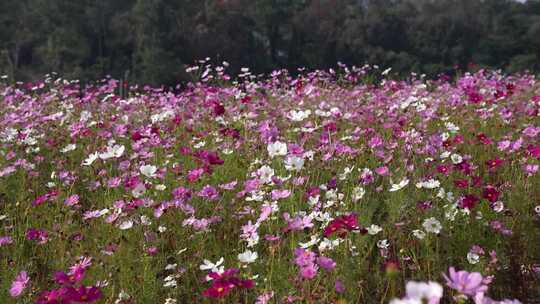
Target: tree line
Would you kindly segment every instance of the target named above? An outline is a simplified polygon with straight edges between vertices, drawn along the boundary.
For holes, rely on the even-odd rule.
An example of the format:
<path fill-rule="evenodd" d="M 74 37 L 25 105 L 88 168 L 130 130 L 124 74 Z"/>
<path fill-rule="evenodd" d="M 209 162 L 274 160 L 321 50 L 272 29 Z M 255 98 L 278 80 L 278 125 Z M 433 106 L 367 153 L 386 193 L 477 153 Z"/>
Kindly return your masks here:
<path fill-rule="evenodd" d="M 519 2 L 510 0 L 1 0 L 0 5 L 0 73 L 14 80 L 33 80 L 53 71 L 67 78 L 94 80 L 109 75 L 140 83 L 157 84 L 173 84 L 186 79 L 185 67 L 202 58 L 209 57 L 218 62 L 227 61 L 233 73 L 246 66 L 258 73 L 264 73 L 276 68 L 296 69 L 303 66 L 310 69 L 334 67 L 338 61 L 349 65 L 376 64 L 403 73 L 414 72 L 432 75 L 466 69 L 471 66 L 497 68 L 510 72 L 529 70 L 533 72 L 540 70 L 540 1 Z"/>

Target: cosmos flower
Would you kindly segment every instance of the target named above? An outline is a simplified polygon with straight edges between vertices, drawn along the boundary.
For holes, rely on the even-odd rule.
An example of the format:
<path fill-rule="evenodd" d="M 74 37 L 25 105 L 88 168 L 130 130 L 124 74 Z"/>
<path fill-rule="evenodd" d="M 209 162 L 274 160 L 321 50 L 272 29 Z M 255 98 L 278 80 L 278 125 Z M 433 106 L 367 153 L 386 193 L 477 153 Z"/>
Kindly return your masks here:
<path fill-rule="evenodd" d="M 329 271 L 333 270 L 336 266 L 337 265 L 335 261 L 332 259 L 327 257 L 321 256 L 320 255 L 317 259 L 317 264 L 322 268 Z"/>
<path fill-rule="evenodd" d="M 13 240 L 11 236 L 0 236 L 0 247 L 12 244 L 13 242 Z"/>
<path fill-rule="evenodd" d="M 156 177 L 157 167 L 152 165 L 144 165 L 140 167 L 140 173 L 149 178 L 154 178 Z"/>
<path fill-rule="evenodd" d="M 240 254 L 238 254 L 238 260 L 242 263 L 249 264 L 255 262 L 258 256 L 257 252 L 253 252 L 250 250 L 246 250 L 246 251 Z"/>
<path fill-rule="evenodd" d="M 265 165 L 263 166 L 257 170 L 257 174 L 259 177 L 260 182 L 264 184 L 267 184 L 272 182 L 272 178 L 274 175 L 275 174 L 273 169 L 269 166 Z"/>
<path fill-rule="evenodd" d="M 427 300 L 427 304 L 438 304 L 443 295 L 443 289 L 441 285 L 435 282 L 429 281 L 431 282 L 423 282 L 409 281 L 406 285 L 406 296 L 408 299 Z"/>
<path fill-rule="evenodd" d="M 445 273 L 443 276 L 445 278 L 447 286 L 455 290 L 464 295 L 470 296 L 474 296 L 478 293 L 484 293 L 488 290 L 488 286 L 484 284 L 483 280 L 483 276 L 478 272 L 474 272 L 470 273 L 466 271 L 458 271 L 456 272 L 454 267 L 450 267 L 448 277 Z"/>
<path fill-rule="evenodd" d="M 301 278 L 306 279 L 312 279 L 317 275 L 318 269 L 317 265 L 313 264 L 308 264 L 308 265 L 301 267 L 299 274 Z"/>
<path fill-rule="evenodd" d="M 368 234 L 373 235 L 375 235 L 382 231 L 382 228 L 380 226 L 373 224 L 367 228 L 367 230 Z"/>
<path fill-rule="evenodd" d="M 493 171 L 500 167 L 504 162 L 503 160 L 497 157 L 496 158 L 488 160 L 485 163 L 490 171 Z"/>
<path fill-rule="evenodd" d="M 276 156 L 283 156 L 287 154 L 287 144 L 284 143 L 279 141 L 275 141 L 267 146 L 267 150 L 270 157 L 273 158 Z"/>
<path fill-rule="evenodd" d="M 274 189 L 276 190 L 272 190 L 271 194 L 272 198 L 272 200 L 277 200 L 289 197 L 291 193 L 290 191 L 285 189 L 281 190 L 280 190 Z"/>
<path fill-rule="evenodd" d="M 438 180 L 430 179 L 429 180 L 417 183 L 416 186 L 417 188 L 434 189 L 440 187 L 440 183 Z"/>
<path fill-rule="evenodd" d="M 9 291 L 11 297 L 19 297 L 27 286 L 30 280 L 30 279 L 27 274 L 26 271 L 21 271 L 16 277 L 14 281 L 12 282 L 11 287 Z"/>
<path fill-rule="evenodd" d="M 405 178 L 397 184 L 392 184 L 390 189 L 387 191 L 392 192 L 398 191 L 402 189 L 409 184 L 409 179 Z"/>
<path fill-rule="evenodd" d="M 231 269 L 227 269 L 220 273 L 212 272 L 208 275 L 212 280 L 211 287 L 203 291 L 203 296 L 207 297 L 216 298 L 222 298 L 228 295 L 233 288 L 251 289 L 254 285 L 253 281 L 248 279 L 249 280 L 240 279 L 237 275 L 240 270 L 233 268 Z"/>
<path fill-rule="evenodd" d="M 297 171 L 295 172 L 301 171 L 304 165 L 304 158 L 292 155 L 286 158 L 284 164 L 286 169 L 290 171 Z"/>
<path fill-rule="evenodd" d="M 359 229 L 358 223 L 358 219 L 357 214 L 351 212 L 351 214 L 338 217 L 331 221 L 325 228 L 323 233 L 325 237 L 327 237 L 337 232 L 340 237 L 344 237 L 348 231 Z"/>
<path fill-rule="evenodd" d="M 67 198 L 66 199 L 64 202 L 65 205 L 68 206 L 73 206 L 79 203 L 79 196 L 75 194 Z"/>
<path fill-rule="evenodd" d="M 307 110 L 303 111 L 299 110 L 298 111 L 294 110 L 291 110 L 288 114 L 288 118 L 293 121 L 298 122 L 302 121 L 308 118 L 311 114 L 311 110 Z"/>
<path fill-rule="evenodd" d="M 472 194 L 466 194 L 460 198 L 458 203 L 460 208 L 462 208 L 472 210 L 480 200 L 478 197 Z"/>
<path fill-rule="evenodd" d="M 436 218 L 432 217 L 431 218 L 425 219 L 422 225 L 424 228 L 426 232 L 430 233 L 439 234 L 442 228 L 442 226 L 441 224 Z"/>
<path fill-rule="evenodd" d="M 499 198 L 500 194 L 500 192 L 495 189 L 496 188 L 490 185 L 489 185 L 485 187 L 484 186 L 483 194 L 483 198 L 487 199 L 488 201 L 492 203 L 496 202 Z"/>
<path fill-rule="evenodd" d="M 112 158 L 118 158 L 122 156 L 125 150 L 125 147 L 122 145 L 113 145 L 106 148 L 108 149 L 105 152 L 101 153 L 99 153 L 99 158 L 103 160 L 106 160 Z"/>
<path fill-rule="evenodd" d="M 215 264 L 208 260 L 203 260 L 203 264 L 199 266 L 199 269 L 202 270 L 210 270 L 213 272 L 219 273 L 224 271 L 224 267 L 220 265 L 222 265 L 224 261 L 224 259 L 222 256 Z"/>

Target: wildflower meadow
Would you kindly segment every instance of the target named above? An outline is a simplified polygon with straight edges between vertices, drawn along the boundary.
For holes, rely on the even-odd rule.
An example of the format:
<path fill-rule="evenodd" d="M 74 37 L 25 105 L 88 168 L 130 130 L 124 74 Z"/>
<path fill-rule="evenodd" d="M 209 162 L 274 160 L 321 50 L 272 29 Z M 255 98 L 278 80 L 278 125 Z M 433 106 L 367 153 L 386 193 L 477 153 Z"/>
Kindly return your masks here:
<path fill-rule="evenodd" d="M 540 81 L 531 74 L 508 75 L 498 71 L 483 70 L 434 79 L 414 74 L 400 78 L 375 66 L 350 67 L 340 64 L 338 69 L 294 72 L 279 69 L 267 75 L 254 75 L 246 67 L 237 75 L 228 75 L 226 63 L 210 65 L 206 60 L 187 69 L 194 81 L 175 88 L 140 86 L 108 78 L 86 85 L 52 75 L 33 83 L 0 83 L 0 303 L 25 303 L 405 303 L 540 303 Z"/>

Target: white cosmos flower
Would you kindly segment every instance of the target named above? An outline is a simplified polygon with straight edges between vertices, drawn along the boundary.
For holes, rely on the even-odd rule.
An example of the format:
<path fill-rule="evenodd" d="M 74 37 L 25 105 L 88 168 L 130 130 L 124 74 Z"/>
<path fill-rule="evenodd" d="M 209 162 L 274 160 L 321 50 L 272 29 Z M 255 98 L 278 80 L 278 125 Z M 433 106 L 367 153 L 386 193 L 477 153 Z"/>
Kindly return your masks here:
<path fill-rule="evenodd" d="M 97 158 L 98 160 L 99 154 L 100 153 L 96 152 L 92 154 L 91 154 L 83 161 L 82 165 L 86 166 L 90 166 Z"/>
<path fill-rule="evenodd" d="M 140 167 L 140 172 L 145 176 L 149 178 L 153 178 L 156 177 L 157 167 L 152 165 L 144 165 Z"/>
<path fill-rule="evenodd" d="M 498 202 L 494 202 L 492 206 L 493 210 L 498 213 L 503 211 L 504 209 L 504 203 L 500 201 L 496 201 Z"/>
<path fill-rule="evenodd" d="M 164 304 L 177 304 L 177 300 L 173 298 L 168 298 L 166 299 Z"/>
<path fill-rule="evenodd" d="M 92 114 L 88 111 L 85 110 L 80 113 L 80 120 L 81 122 L 85 122 L 89 120 L 91 117 L 92 119 Z"/>
<path fill-rule="evenodd" d="M 177 282 L 174 277 L 175 276 L 170 275 L 164 278 L 165 284 L 164 282 L 163 287 L 173 287 L 173 288 L 177 286 Z"/>
<path fill-rule="evenodd" d="M 270 167 L 266 165 L 263 166 L 257 170 L 257 175 L 258 175 L 261 182 L 265 184 L 270 183 L 272 182 L 272 178 L 274 175 L 274 170 Z"/>
<path fill-rule="evenodd" d="M 121 145 L 108 146 L 106 152 L 102 153 L 99 154 L 99 157 L 104 160 L 112 158 L 118 158 L 122 156 L 125 150 L 125 146 Z"/>
<path fill-rule="evenodd" d="M 416 186 L 418 188 L 434 189 L 440 187 L 440 183 L 439 181 L 434 179 L 430 179 L 430 180 L 417 183 Z"/>
<path fill-rule="evenodd" d="M 430 303 L 436 299 L 442 298 L 443 294 L 443 289 L 441 285 L 435 282 L 429 281 L 431 282 L 421 282 L 409 281 L 406 285 L 406 292 L 407 298 L 420 300 L 425 299 L 429 301 Z"/>
<path fill-rule="evenodd" d="M 123 222 L 118 226 L 121 230 L 126 230 L 132 228 L 133 226 L 133 221 L 129 220 L 127 220 Z"/>
<path fill-rule="evenodd" d="M 150 220 L 147 216 L 143 215 L 141 217 L 140 215 L 141 224 L 146 226 L 151 225 L 151 221 Z"/>
<path fill-rule="evenodd" d="M 172 264 L 168 264 L 165 266 L 165 270 L 172 270 L 176 269 L 177 265 L 176 263 Z"/>
<path fill-rule="evenodd" d="M 272 143 L 267 146 L 267 150 L 270 157 L 273 158 L 276 156 L 283 156 L 287 154 L 287 146 L 286 144 L 279 141 L 275 141 L 277 142 Z"/>
<path fill-rule="evenodd" d="M 257 252 L 253 252 L 250 250 L 246 250 L 246 251 L 240 254 L 238 254 L 238 260 L 242 263 L 249 264 L 254 262 L 258 257 L 258 256 Z"/>
<path fill-rule="evenodd" d="M 300 157 L 294 156 L 288 156 L 284 163 L 286 170 L 293 171 L 299 171 L 303 168 L 304 164 L 304 159 Z"/>
<path fill-rule="evenodd" d="M 441 153 L 440 157 L 441 159 L 445 159 L 449 157 L 451 154 L 451 152 L 447 151 L 445 151 Z"/>
<path fill-rule="evenodd" d="M 310 206 L 314 206 L 315 205 L 319 202 L 320 198 L 320 195 L 315 195 L 317 196 L 310 196 L 308 199 L 308 203 Z"/>
<path fill-rule="evenodd" d="M 352 192 L 352 201 L 355 202 L 356 202 L 363 198 L 365 194 L 365 190 L 363 187 L 359 186 L 358 186 L 354 188 Z"/>
<path fill-rule="evenodd" d="M 345 167 L 343 172 L 338 175 L 339 179 L 342 180 L 346 180 L 349 174 L 353 171 L 354 167 L 354 165 L 351 169 L 350 167 Z"/>
<path fill-rule="evenodd" d="M 319 251 L 322 252 L 326 250 L 332 250 L 337 247 L 340 243 L 344 241 L 343 239 L 339 239 L 339 238 L 334 240 L 330 240 L 326 238 L 324 238 L 324 240 L 320 242 L 319 246 L 318 247 Z"/>
<path fill-rule="evenodd" d="M 310 241 L 304 243 L 300 242 L 299 244 L 301 248 L 305 249 L 313 246 L 317 244 L 320 240 L 317 236 L 313 235 L 311 236 L 310 237 Z"/>
<path fill-rule="evenodd" d="M 409 184 L 409 179 L 405 178 L 397 184 L 393 184 L 391 185 L 391 189 L 389 189 L 390 192 L 394 192 L 400 190 Z"/>
<path fill-rule="evenodd" d="M 151 120 L 153 124 L 154 123 L 160 122 L 174 115 L 174 113 L 172 110 L 168 110 L 161 113 L 155 114 L 151 116 Z"/>
<path fill-rule="evenodd" d="M 222 256 L 216 263 L 212 263 L 212 262 L 206 259 L 203 260 L 203 264 L 199 266 L 199 269 L 202 270 L 210 270 L 211 272 L 222 273 L 224 272 L 224 266 L 220 266 L 223 264 L 224 260 L 224 259 Z"/>
<path fill-rule="evenodd" d="M 66 153 L 72 151 L 76 149 L 76 145 L 74 144 L 68 144 L 68 145 L 59 151 L 62 153 Z"/>
<path fill-rule="evenodd" d="M 260 237 L 259 236 L 257 233 L 253 233 L 246 239 L 247 243 L 247 247 L 250 248 L 251 248 L 258 244 L 259 242 Z"/>
<path fill-rule="evenodd" d="M 380 226 L 373 224 L 371 226 L 367 228 L 368 234 L 372 235 L 376 235 L 377 234 L 383 230 Z"/>
<path fill-rule="evenodd" d="M 423 226 L 427 233 L 433 233 L 437 234 L 441 232 L 442 226 L 441 224 L 436 218 L 432 217 L 431 218 L 425 219 L 422 226 Z"/>
<path fill-rule="evenodd" d="M 460 164 L 463 160 L 462 156 L 461 156 L 458 154 L 452 154 L 451 157 L 450 157 L 454 165 L 455 164 Z"/>
<path fill-rule="evenodd" d="M 467 255 L 467 259 L 470 264 L 477 264 L 480 260 L 480 256 L 478 254 L 471 252 L 470 251 Z"/>
<path fill-rule="evenodd" d="M 450 131 L 451 133 L 455 133 L 460 130 L 460 128 L 456 126 L 456 125 L 451 122 L 447 122 L 446 121 L 445 126 L 449 132 Z"/>
<path fill-rule="evenodd" d="M 413 236 L 421 240 L 425 238 L 426 234 L 426 233 L 422 230 L 417 229 L 412 231 Z"/>
<path fill-rule="evenodd" d="M 288 118 L 293 121 L 298 122 L 302 121 L 307 118 L 311 115 L 311 110 L 301 111 L 302 110 L 296 111 L 297 110 L 293 110 L 288 113 Z"/>
<path fill-rule="evenodd" d="M 445 218 L 450 221 L 454 221 L 459 211 L 457 205 L 458 204 L 448 204 L 444 206 L 446 210 L 445 211 Z"/>
<path fill-rule="evenodd" d="M 377 243 L 377 247 L 381 249 L 387 249 L 390 245 L 389 241 L 386 239 L 382 239 L 384 240 L 379 240 Z"/>

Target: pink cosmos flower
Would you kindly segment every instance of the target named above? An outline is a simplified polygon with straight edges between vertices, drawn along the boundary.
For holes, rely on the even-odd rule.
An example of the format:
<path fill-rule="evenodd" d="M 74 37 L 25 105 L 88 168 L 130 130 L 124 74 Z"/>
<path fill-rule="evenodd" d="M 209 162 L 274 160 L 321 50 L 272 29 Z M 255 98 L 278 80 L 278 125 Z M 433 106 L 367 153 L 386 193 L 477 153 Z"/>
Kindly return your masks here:
<path fill-rule="evenodd" d="M 16 297 L 20 296 L 29 283 L 30 279 L 27 274 L 26 271 L 21 271 L 16 277 L 14 281 L 13 281 L 9 292 L 10 292 L 11 297 Z"/>
<path fill-rule="evenodd" d="M 13 242 L 13 240 L 11 236 L 1 236 L 0 239 L 0 247 L 12 244 Z"/>
<path fill-rule="evenodd" d="M 79 203 L 79 196 L 75 194 L 67 198 L 64 202 L 65 205 L 68 206 L 73 206 Z"/>
<path fill-rule="evenodd" d="M 316 254 L 308 250 L 302 248 L 299 248 L 295 249 L 295 259 L 294 261 L 296 265 L 301 266 L 306 266 L 314 263 L 316 259 Z"/>
<path fill-rule="evenodd" d="M 314 264 L 311 264 L 304 266 L 301 268 L 299 273 L 301 278 L 308 279 L 313 279 L 317 274 L 318 267 Z"/>
<path fill-rule="evenodd" d="M 466 271 L 458 271 L 456 272 L 454 267 L 449 267 L 449 275 L 443 274 L 443 276 L 446 280 L 447 286 L 457 291 L 461 294 L 469 296 L 473 296 L 479 293 L 484 293 L 488 290 L 488 286 L 484 284 L 483 280 L 483 276 L 478 272 L 474 272 L 470 273 Z"/>
<path fill-rule="evenodd" d="M 345 292 L 345 288 L 342 282 L 340 281 L 342 280 L 336 280 L 334 285 L 336 292 L 340 294 L 344 292 Z"/>
<path fill-rule="evenodd" d="M 387 166 L 381 166 L 383 167 L 379 167 L 375 169 L 375 172 L 380 175 L 383 176 L 387 176 L 389 174 L 389 170 Z"/>
<path fill-rule="evenodd" d="M 268 292 L 267 292 L 258 296 L 256 300 L 255 304 L 266 304 L 270 303 L 270 301 L 273 297 L 274 296 L 274 292 L 272 291 Z"/>
<path fill-rule="evenodd" d="M 533 175 L 538 172 L 539 168 L 539 165 L 537 164 L 525 164 L 523 167 L 523 171 L 528 175 L 530 176 Z"/>
<path fill-rule="evenodd" d="M 272 200 L 277 200 L 289 197 L 290 193 L 290 191 L 285 189 L 284 190 L 280 190 L 274 189 L 276 190 L 272 190 L 271 194 L 272 196 Z"/>
<path fill-rule="evenodd" d="M 200 168 L 198 168 L 189 171 L 187 177 L 188 181 L 191 183 L 195 182 L 200 179 L 204 172 L 204 169 Z"/>
<path fill-rule="evenodd" d="M 202 190 L 198 192 L 198 196 L 213 201 L 213 200 L 217 200 L 219 197 L 219 192 L 214 187 L 210 185 L 205 185 Z"/>
<path fill-rule="evenodd" d="M 308 216 L 300 217 L 302 216 L 297 216 L 293 218 L 291 218 L 289 214 L 284 212 L 283 217 L 287 223 L 287 227 L 283 228 L 283 232 L 295 231 L 313 227 L 314 225 L 312 222 L 312 218 Z"/>
<path fill-rule="evenodd" d="M 328 271 L 334 270 L 336 266 L 336 262 L 332 259 L 327 257 L 321 256 L 317 258 L 317 264 L 322 268 Z"/>

